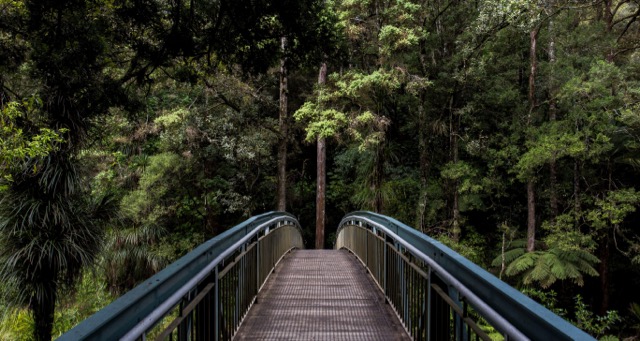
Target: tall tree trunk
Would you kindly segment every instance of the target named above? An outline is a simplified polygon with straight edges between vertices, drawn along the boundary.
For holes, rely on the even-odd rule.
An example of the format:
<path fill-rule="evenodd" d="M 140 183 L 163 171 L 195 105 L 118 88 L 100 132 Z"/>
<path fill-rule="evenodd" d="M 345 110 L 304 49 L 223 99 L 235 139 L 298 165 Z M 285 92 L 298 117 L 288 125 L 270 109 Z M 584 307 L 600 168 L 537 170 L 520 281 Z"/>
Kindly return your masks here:
<path fill-rule="evenodd" d="M 549 39 L 548 52 L 550 68 L 549 77 L 549 121 L 553 123 L 557 120 L 557 114 L 556 89 L 554 76 L 555 74 L 554 70 L 556 61 L 555 39 L 554 24 L 554 20 L 551 16 L 551 11 L 553 10 L 554 2 L 553 0 L 549 0 L 547 3 L 547 14 L 549 17 L 549 24 L 548 28 L 549 32 Z M 551 213 L 551 220 L 554 224 L 559 213 L 559 207 L 557 189 L 557 164 L 555 156 L 553 156 L 550 161 L 549 167 L 550 195 L 549 201 Z"/>
<path fill-rule="evenodd" d="M 458 180 L 456 179 L 453 184 L 453 196 L 452 219 L 452 238 L 455 243 L 459 242 L 461 234 L 460 220 L 459 201 Z M 450 115 L 452 123 L 450 128 L 451 130 L 451 138 L 452 162 L 457 165 L 459 159 L 458 142 L 459 120 L 459 116 L 453 113 L 453 98 L 452 96 L 449 107 Z"/>
<path fill-rule="evenodd" d="M 606 0 L 603 2 L 604 10 L 604 16 L 606 27 L 606 32 L 608 33 L 612 31 L 613 25 L 613 19 L 614 15 L 612 7 L 613 3 L 612 5 L 613 0 Z"/>
<path fill-rule="evenodd" d="M 599 273 L 601 292 L 601 298 L 599 310 L 600 314 L 604 316 L 609 309 L 610 301 L 609 278 L 609 274 L 610 240 L 608 232 L 603 241 L 600 242 L 599 249 L 599 257 L 600 261 L 599 268 Z"/>
<path fill-rule="evenodd" d="M 419 159 L 420 183 L 420 192 L 418 201 L 416 225 L 418 229 L 423 233 L 426 229 L 426 215 L 428 200 L 428 194 L 427 190 L 428 182 L 428 175 L 430 166 L 429 157 L 427 132 L 428 128 L 427 114 L 425 108 L 425 90 L 420 91 L 418 110 L 418 115 Z M 428 74 L 426 49 L 424 40 L 420 40 L 420 52 L 419 59 L 421 67 L 422 76 L 426 78 Z"/>
<path fill-rule="evenodd" d="M 380 142 L 376 147 L 374 163 L 374 168 L 372 176 L 372 190 L 374 194 L 373 203 L 373 208 L 374 212 L 378 213 L 382 213 L 383 208 L 383 204 L 382 188 L 384 177 L 384 142 Z"/>
<path fill-rule="evenodd" d="M 613 7 L 613 0 L 604 0 L 605 11 L 604 15 L 606 26 L 606 32 L 608 36 L 613 30 L 615 13 Z M 615 54 L 615 47 L 611 46 L 607 52 L 606 50 L 606 60 L 612 64 Z"/>
<path fill-rule="evenodd" d="M 529 78 L 529 91 L 528 98 L 530 107 L 527 122 L 527 123 L 530 128 L 533 124 L 532 116 L 536 107 L 535 90 L 535 83 L 537 71 L 537 38 L 539 27 L 535 27 L 530 33 L 530 66 L 531 68 Z M 536 216 L 535 218 L 535 186 L 533 176 L 532 174 L 527 181 L 527 209 L 528 213 L 527 222 L 527 251 L 530 252 L 535 251 Z"/>
<path fill-rule="evenodd" d="M 326 181 L 326 142 L 324 137 L 318 137 L 317 142 L 317 185 L 316 208 L 316 238 L 315 245 L 316 249 L 324 249 L 325 214 L 325 203 Z M 326 63 L 322 63 L 319 73 L 318 82 L 319 87 L 321 90 L 326 82 L 327 67 Z"/>
<path fill-rule="evenodd" d="M 577 219 L 580 215 L 581 209 L 581 203 L 579 198 L 580 192 L 580 169 L 579 160 L 575 158 L 574 162 L 573 183 L 574 210 Z"/>
<path fill-rule="evenodd" d="M 420 194 L 417 213 L 417 228 L 422 232 L 424 232 L 426 228 L 426 211 L 428 200 L 428 191 L 427 193 L 429 163 L 428 144 L 426 130 L 427 132 L 427 121 L 423 97 L 421 96 L 418 108 L 419 132 L 418 130 L 419 140 L 419 149 L 420 157 L 419 155 L 420 178 Z"/>
<path fill-rule="evenodd" d="M 536 108 L 536 104 L 535 91 L 536 91 L 535 84 L 537 73 L 537 39 L 539 28 L 537 27 L 530 32 L 530 63 L 529 86 L 528 98 L 529 106 L 529 111 L 527 119 L 527 123 L 530 127 L 532 123 L 532 118 L 533 112 Z"/>
<path fill-rule="evenodd" d="M 288 133 L 288 91 L 287 58 L 286 54 L 287 50 L 287 37 L 281 37 L 281 49 L 282 55 L 280 67 L 280 91 L 279 96 L 280 100 L 279 111 L 279 125 L 280 137 L 278 150 L 278 154 L 277 195 L 277 211 L 286 211 L 286 173 L 287 155 Z"/>
<path fill-rule="evenodd" d="M 527 183 L 527 208 L 528 212 L 527 223 L 527 246 L 526 248 L 529 253 L 535 251 L 535 238 L 536 228 L 535 205 L 535 191 L 534 182 L 531 178 Z"/>

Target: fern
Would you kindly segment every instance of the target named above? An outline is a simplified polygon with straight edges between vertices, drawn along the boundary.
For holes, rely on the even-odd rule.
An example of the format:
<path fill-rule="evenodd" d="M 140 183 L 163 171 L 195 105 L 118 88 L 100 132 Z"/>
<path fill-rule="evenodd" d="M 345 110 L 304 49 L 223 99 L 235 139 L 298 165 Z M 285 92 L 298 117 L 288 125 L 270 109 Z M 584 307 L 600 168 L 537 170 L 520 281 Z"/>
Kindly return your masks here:
<path fill-rule="evenodd" d="M 508 276 L 512 276 L 517 275 L 529 269 L 537 262 L 538 254 L 536 253 L 523 253 L 521 256 L 515 259 L 507 267 L 505 273 Z"/>
<path fill-rule="evenodd" d="M 598 272 L 594 267 L 595 264 L 599 263 L 599 259 L 587 251 L 579 249 L 565 249 L 553 248 L 546 250 L 540 250 L 532 252 L 525 252 L 524 247 L 517 247 L 504 253 L 504 260 L 508 265 L 505 271 L 506 275 L 511 277 L 516 276 L 522 276 L 522 284 L 529 285 L 536 283 L 541 287 L 547 289 L 557 281 L 570 280 L 579 286 L 584 285 L 584 275 L 597 276 Z M 501 265 L 503 254 L 493 260 L 492 265 L 497 266 Z"/>
<path fill-rule="evenodd" d="M 521 256 L 525 253 L 525 249 L 523 248 L 515 248 L 504 253 L 504 262 L 506 263 L 510 263 Z M 492 260 L 491 266 L 501 266 L 503 259 L 503 255 L 501 254 Z"/>

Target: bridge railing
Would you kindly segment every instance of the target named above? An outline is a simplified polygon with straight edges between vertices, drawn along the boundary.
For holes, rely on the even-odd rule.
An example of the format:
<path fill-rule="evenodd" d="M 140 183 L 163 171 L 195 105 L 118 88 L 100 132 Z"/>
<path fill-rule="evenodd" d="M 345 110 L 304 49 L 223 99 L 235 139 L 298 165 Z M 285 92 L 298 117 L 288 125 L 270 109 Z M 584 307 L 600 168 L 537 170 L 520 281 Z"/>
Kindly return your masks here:
<path fill-rule="evenodd" d="M 342 219 L 337 232 L 336 249 L 346 248 L 356 255 L 366 267 L 385 294 L 387 300 L 393 308 L 414 340 L 493 340 L 497 335 L 492 332 L 499 332 L 505 340 L 593 340 L 592 337 L 441 243 L 392 218 L 369 212 L 353 212 Z"/>
<path fill-rule="evenodd" d="M 258 291 L 281 258 L 293 248 L 303 248 L 303 243 L 299 223 L 292 215 L 281 212 L 269 212 L 249 219 L 201 245 L 61 336 L 58 340 L 66 341 L 89 340 L 227 340 L 232 338 L 246 313 L 254 302 Z"/>

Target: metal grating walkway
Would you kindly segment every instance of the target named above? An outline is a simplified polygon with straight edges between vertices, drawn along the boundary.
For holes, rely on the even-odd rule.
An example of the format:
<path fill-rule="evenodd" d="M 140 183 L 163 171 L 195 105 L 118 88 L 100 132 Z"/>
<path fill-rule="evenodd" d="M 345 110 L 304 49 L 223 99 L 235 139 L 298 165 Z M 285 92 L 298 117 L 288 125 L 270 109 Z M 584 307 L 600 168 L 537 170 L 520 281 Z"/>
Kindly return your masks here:
<path fill-rule="evenodd" d="M 250 310 L 235 336 L 234 340 L 406 340 L 410 339 L 388 304 L 385 304 L 383 295 L 364 268 L 353 255 L 343 250 L 296 250 L 284 258 L 267 281 L 258 296 L 258 301 Z"/>

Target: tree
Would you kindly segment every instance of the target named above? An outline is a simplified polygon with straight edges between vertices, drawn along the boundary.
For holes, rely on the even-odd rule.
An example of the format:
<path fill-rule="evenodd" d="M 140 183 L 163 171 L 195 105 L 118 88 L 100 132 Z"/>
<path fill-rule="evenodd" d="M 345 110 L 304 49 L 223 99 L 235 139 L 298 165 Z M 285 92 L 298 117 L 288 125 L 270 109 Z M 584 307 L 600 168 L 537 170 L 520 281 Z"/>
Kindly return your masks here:
<path fill-rule="evenodd" d="M 317 136 L 317 175 L 316 179 L 317 183 L 316 212 L 316 240 L 315 245 L 316 249 L 324 249 L 324 243 L 325 218 L 326 214 L 325 209 L 326 185 L 326 142 L 325 137 Z M 327 64 L 323 62 L 319 70 L 318 83 L 318 87 L 321 88 L 326 84 Z"/>
<path fill-rule="evenodd" d="M 83 268 L 92 264 L 101 248 L 104 231 L 100 222 L 106 219 L 113 203 L 107 198 L 92 202 L 75 157 L 87 138 L 91 124 L 91 118 L 104 113 L 110 107 L 123 98 L 123 93 L 112 74 L 107 73 L 110 34 L 105 24 L 112 12 L 101 8 L 102 3 L 86 3 L 82 1 L 59 3 L 30 1 L 25 3 L 11 2 L 2 4 L 18 13 L 17 25 L 3 28 L 3 33 L 15 37 L 18 44 L 23 43 L 20 68 L 11 72 L 9 77 L 3 79 L 3 94 L 10 89 L 15 101 L 19 102 L 28 97 L 24 93 L 32 93 L 43 102 L 37 109 L 37 120 L 44 122 L 51 131 L 63 132 L 56 150 L 32 157 L 28 155 L 11 172 L 11 180 L 0 201 L 2 239 L 0 273 L 4 282 L 11 283 L 18 290 L 7 298 L 17 306 L 28 305 L 35 319 L 34 339 L 50 341 L 56 301 L 60 291 L 71 288 L 80 275 Z M 3 101 L 2 112 L 12 109 Z M 24 130 L 26 121 L 22 121 L 16 128 Z M 29 108 L 22 106 L 22 114 L 26 115 Z"/>

